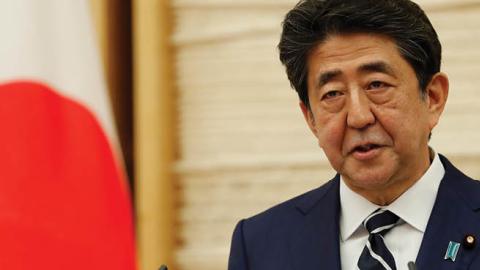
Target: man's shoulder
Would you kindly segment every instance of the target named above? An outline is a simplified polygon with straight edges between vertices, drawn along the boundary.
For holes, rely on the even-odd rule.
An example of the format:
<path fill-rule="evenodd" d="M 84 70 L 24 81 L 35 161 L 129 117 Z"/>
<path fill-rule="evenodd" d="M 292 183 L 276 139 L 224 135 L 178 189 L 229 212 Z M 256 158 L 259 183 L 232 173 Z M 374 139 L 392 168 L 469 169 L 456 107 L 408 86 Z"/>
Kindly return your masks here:
<path fill-rule="evenodd" d="M 470 204 L 476 204 L 480 208 L 480 181 L 474 179 L 470 177 L 465 174 L 460 170 L 453 165 L 446 157 L 440 155 L 440 158 L 445 169 L 445 174 L 444 178 L 443 185 L 446 189 L 453 190 L 461 197 L 462 197 Z"/>
<path fill-rule="evenodd" d="M 300 195 L 278 204 L 264 211 L 249 218 L 243 220 L 243 226 L 248 227 L 249 230 L 260 231 L 270 230 L 273 228 L 279 229 L 286 228 L 290 228 L 296 224 L 302 216 L 304 216 L 309 209 L 318 204 L 323 203 L 322 200 L 326 193 L 338 186 L 338 176 L 319 187 L 304 193 Z"/>
<path fill-rule="evenodd" d="M 453 180 L 455 181 L 455 184 L 463 186 L 468 190 L 472 190 L 472 191 L 476 192 L 480 191 L 480 179 L 475 180 L 456 167 L 451 161 L 444 156 L 440 154 L 440 159 L 443 165 L 445 170 L 445 174 L 444 179 Z"/>
<path fill-rule="evenodd" d="M 232 246 L 230 260 L 231 269 L 246 269 L 245 264 L 248 258 L 249 269 L 280 269 L 290 263 L 287 254 L 291 253 L 291 245 L 293 240 L 307 228 L 304 227 L 310 224 L 312 216 L 316 219 L 324 217 L 330 221 L 329 213 L 334 210 L 333 203 L 337 200 L 339 183 L 339 178 L 338 176 L 319 187 L 274 206 L 256 215 L 241 221 L 237 224 L 232 237 Z M 316 214 L 309 216 L 309 212 Z"/>

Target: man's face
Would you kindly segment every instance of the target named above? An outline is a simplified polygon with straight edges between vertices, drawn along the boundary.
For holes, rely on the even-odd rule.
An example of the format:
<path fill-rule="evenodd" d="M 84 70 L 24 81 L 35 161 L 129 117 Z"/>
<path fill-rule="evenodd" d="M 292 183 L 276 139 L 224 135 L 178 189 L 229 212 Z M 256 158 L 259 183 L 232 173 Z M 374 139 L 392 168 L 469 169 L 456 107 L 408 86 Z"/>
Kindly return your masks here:
<path fill-rule="evenodd" d="M 443 93 L 445 100 L 448 89 L 448 79 L 441 73 L 439 79 L 434 76 L 436 83 L 428 87 L 433 89 L 433 94 L 428 91 L 425 98 L 421 97 L 418 81 L 413 69 L 401 56 L 394 42 L 387 37 L 369 34 L 333 35 L 314 49 L 308 58 L 308 91 L 311 111 L 301 104 L 306 120 L 334 169 L 342 175 L 347 185 L 358 193 L 392 193 L 392 189 L 406 189 L 424 174 L 429 165 L 428 135 L 438 121 L 444 102 L 439 110 L 436 106 L 438 102 L 435 91 L 439 88 L 447 88 Z"/>

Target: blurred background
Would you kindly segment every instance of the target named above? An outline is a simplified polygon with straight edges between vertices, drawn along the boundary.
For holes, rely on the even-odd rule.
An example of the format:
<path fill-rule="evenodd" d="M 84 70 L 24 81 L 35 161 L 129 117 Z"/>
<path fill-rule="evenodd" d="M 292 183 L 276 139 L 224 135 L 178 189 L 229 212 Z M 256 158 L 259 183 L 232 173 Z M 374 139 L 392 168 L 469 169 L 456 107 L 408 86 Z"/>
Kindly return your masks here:
<path fill-rule="evenodd" d="M 293 0 L 126 0 L 87 0 L 107 91 L 113 114 L 114 125 L 130 186 L 133 206 L 138 269 L 153 270 L 166 262 L 172 270 L 226 270 L 231 235 L 237 221 L 318 186 L 335 175 L 305 124 L 295 94 L 291 88 L 278 58 L 277 46 L 283 16 L 297 1 Z M 427 12 L 437 30 L 444 49 L 443 69 L 450 76 L 451 88 L 447 107 L 440 124 L 433 133 L 432 144 L 434 149 L 450 158 L 461 169 L 474 178 L 480 179 L 480 121 L 478 111 L 480 104 L 480 51 L 477 44 L 480 40 L 480 0 L 417 0 Z"/>

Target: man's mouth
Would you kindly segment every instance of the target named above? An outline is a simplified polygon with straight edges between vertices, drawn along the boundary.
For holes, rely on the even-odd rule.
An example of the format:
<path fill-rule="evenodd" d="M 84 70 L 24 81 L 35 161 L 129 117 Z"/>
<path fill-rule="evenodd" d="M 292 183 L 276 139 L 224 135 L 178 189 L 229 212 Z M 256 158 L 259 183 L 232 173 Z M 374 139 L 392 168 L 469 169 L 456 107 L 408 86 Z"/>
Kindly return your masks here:
<path fill-rule="evenodd" d="M 371 150 L 376 149 L 382 146 L 375 144 L 363 144 L 365 145 L 360 145 L 354 148 L 353 151 L 354 152 L 366 153 L 367 152 Z"/>

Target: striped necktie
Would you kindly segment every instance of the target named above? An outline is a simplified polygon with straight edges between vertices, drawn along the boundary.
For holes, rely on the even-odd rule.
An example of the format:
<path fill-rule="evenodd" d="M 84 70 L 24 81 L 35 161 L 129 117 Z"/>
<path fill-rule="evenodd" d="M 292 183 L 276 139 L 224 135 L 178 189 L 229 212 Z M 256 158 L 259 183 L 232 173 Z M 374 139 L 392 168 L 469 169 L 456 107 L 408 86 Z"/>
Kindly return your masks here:
<path fill-rule="evenodd" d="M 364 220 L 363 224 L 369 233 L 370 234 L 367 242 L 361 254 L 357 265 L 360 270 L 396 270 L 395 260 L 394 260 L 393 256 L 386 246 L 384 242 L 383 236 L 395 226 L 399 218 L 393 213 L 387 210 L 379 208 Z"/>

